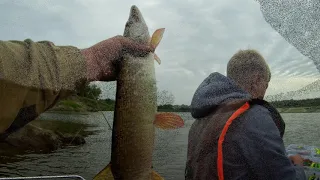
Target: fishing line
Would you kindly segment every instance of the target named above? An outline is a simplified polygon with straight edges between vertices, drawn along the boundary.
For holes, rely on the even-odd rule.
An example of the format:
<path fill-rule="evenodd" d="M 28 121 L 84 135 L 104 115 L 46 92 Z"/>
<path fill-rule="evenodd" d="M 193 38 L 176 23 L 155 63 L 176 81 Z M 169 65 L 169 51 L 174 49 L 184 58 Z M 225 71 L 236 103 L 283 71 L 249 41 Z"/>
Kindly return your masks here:
<path fill-rule="evenodd" d="M 83 130 L 84 127 L 81 127 L 79 131 L 77 131 L 77 132 L 73 137 L 73 138 L 68 145 L 69 147 L 73 141 L 74 140 L 77 135 L 78 137 L 79 132 Z"/>
<path fill-rule="evenodd" d="M 109 127 L 109 130 L 112 130 L 112 128 L 104 114 L 103 111 L 100 111 L 102 114 Z M 97 106 L 98 108 L 98 100 L 95 100 Z M 92 92 L 88 92 L 91 93 L 91 94 L 93 97 L 93 93 Z"/>
<path fill-rule="evenodd" d="M 112 130 L 112 128 L 104 114 L 102 110 L 101 112 L 102 114 L 107 123 L 109 127 L 109 130 Z"/>

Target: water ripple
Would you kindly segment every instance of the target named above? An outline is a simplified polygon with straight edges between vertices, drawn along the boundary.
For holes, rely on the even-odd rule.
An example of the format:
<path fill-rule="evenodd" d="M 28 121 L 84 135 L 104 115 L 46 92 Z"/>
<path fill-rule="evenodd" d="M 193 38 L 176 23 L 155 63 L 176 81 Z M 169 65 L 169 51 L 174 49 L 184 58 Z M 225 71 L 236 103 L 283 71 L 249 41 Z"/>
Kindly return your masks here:
<path fill-rule="evenodd" d="M 0 157 L 7 162 L 0 165 L 0 177 L 28 176 L 77 174 L 82 176 L 86 179 L 91 179 L 103 168 L 110 162 L 111 136 L 111 131 L 108 130 L 108 125 L 106 121 L 100 113 L 94 113 L 90 115 L 80 115 L 76 118 L 64 118 L 68 115 L 58 115 L 50 113 L 43 116 L 49 119 L 53 117 L 60 119 L 76 119 L 85 123 L 90 123 L 94 125 L 99 125 L 99 127 L 90 127 L 85 131 L 95 131 L 96 134 L 90 135 L 85 139 L 87 143 L 81 146 L 67 148 L 58 150 L 48 154 L 31 154 L 8 157 Z M 167 131 L 156 129 L 155 149 L 153 156 L 153 167 L 158 172 L 167 180 L 180 180 L 184 179 L 184 174 L 185 162 L 187 154 L 187 144 L 188 132 L 194 120 L 189 113 L 179 113 L 185 121 L 185 127 L 177 130 Z M 300 143 L 320 146 L 320 140 L 318 139 L 317 128 L 320 124 L 320 120 L 318 120 L 319 114 L 282 114 L 286 124 L 286 131 L 284 139 L 286 145 L 293 143 Z M 111 121 L 113 116 L 112 112 L 106 112 L 109 121 Z"/>

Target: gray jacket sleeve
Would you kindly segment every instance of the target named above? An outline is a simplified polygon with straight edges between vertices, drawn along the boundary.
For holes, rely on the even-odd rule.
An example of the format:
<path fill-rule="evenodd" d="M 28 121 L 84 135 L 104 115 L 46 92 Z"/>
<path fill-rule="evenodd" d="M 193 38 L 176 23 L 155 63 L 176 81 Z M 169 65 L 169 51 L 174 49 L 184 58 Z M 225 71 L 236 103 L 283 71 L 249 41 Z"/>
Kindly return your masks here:
<path fill-rule="evenodd" d="M 268 111 L 264 108 L 260 106 L 256 105 L 249 110 L 243 117 L 245 127 L 240 136 L 240 141 L 239 145 L 248 165 L 255 177 L 253 177 L 254 179 L 265 180 L 307 180 L 306 176 L 302 166 L 297 165 L 293 165 L 290 160 L 286 155 L 284 144 L 279 132 Z"/>

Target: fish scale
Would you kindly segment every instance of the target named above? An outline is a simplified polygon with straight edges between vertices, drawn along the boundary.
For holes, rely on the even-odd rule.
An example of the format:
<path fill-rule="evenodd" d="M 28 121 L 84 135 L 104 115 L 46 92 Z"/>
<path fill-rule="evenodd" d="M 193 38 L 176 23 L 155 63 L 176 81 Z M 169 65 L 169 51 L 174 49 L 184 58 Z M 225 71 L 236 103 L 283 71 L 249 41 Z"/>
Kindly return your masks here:
<path fill-rule="evenodd" d="M 142 57 L 133 56 L 129 54 L 125 54 L 119 64 L 120 70 L 117 77 L 117 84 L 116 99 L 112 135 L 112 145 L 111 162 L 93 178 L 96 180 L 112 179 L 127 180 L 131 179 L 138 180 L 160 180 L 164 179 L 159 174 L 152 170 L 152 158 L 154 146 L 155 130 L 155 126 L 164 129 L 175 129 L 183 126 L 184 122 L 181 117 L 172 113 L 162 113 L 157 116 L 157 91 L 154 61 L 155 60 L 160 64 L 160 58 L 154 53 L 150 53 Z M 138 42 L 145 44 L 149 44 L 155 49 L 161 40 L 164 28 L 156 30 L 151 39 L 150 37 L 147 26 L 139 10 L 136 6 L 131 6 L 130 15 L 125 27 L 124 36 Z"/>

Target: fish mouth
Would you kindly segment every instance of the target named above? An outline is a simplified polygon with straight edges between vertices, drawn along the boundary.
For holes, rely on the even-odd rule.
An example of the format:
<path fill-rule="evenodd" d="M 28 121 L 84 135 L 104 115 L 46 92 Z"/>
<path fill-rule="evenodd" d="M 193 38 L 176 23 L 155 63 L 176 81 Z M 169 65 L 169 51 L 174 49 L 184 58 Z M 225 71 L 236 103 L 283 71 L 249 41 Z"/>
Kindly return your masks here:
<path fill-rule="evenodd" d="M 130 11 L 129 18 L 126 24 L 125 25 L 124 37 L 129 37 L 132 39 L 142 43 L 142 42 L 145 43 L 148 41 L 149 36 L 148 29 L 141 12 L 140 11 L 137 6 L 133 5 L 132 4 Z"/>
<path fill-rule="evenodd" d="M 136 7 L 138 6 L 133 5 L 131 8 L 130 13 L 130 17 L 132 17 L 132 20 L 135 22 L 141 22 L 142 16 L 142 15 L 138 8 Z"/>

